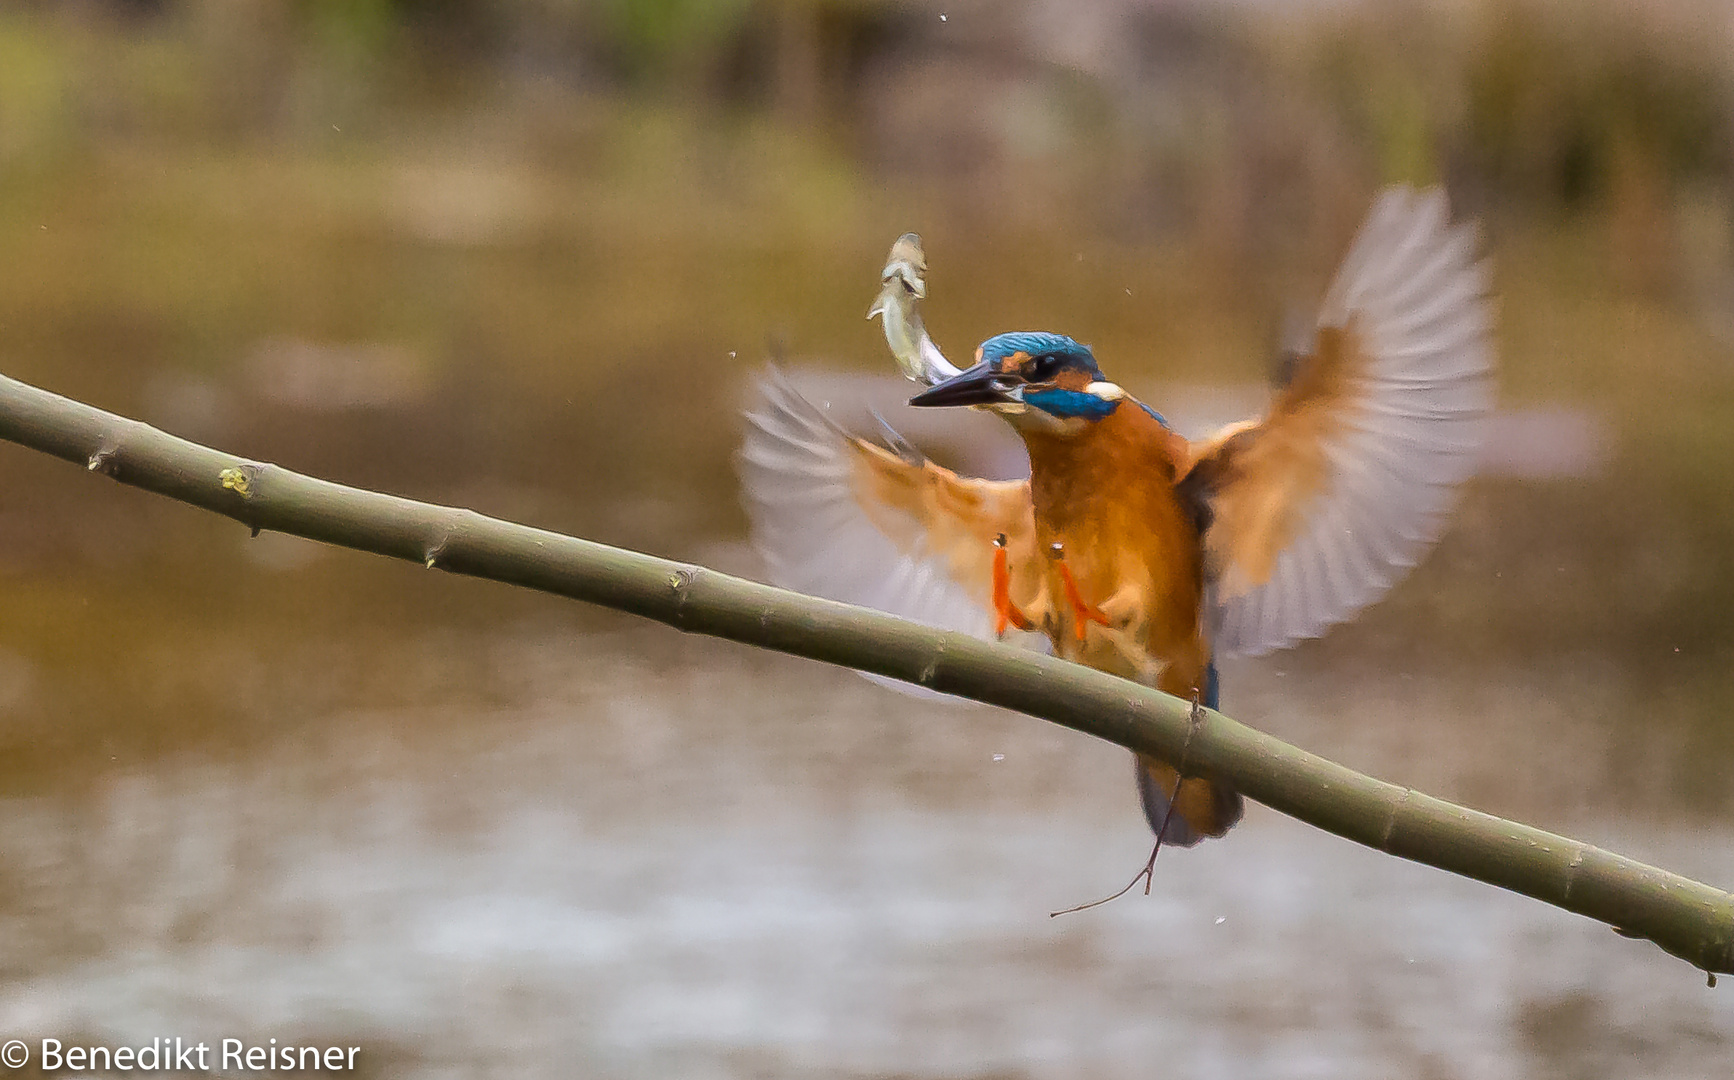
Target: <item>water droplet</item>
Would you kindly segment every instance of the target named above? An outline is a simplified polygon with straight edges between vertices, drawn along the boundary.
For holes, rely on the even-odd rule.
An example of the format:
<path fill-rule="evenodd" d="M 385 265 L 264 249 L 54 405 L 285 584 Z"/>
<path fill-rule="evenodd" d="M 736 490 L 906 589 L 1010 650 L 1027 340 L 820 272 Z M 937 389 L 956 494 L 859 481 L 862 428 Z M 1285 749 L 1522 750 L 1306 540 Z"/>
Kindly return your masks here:
<path fill-rule="evenodd" d="M 1226 920 L 1226 916 L 1219 915 L 1215 920 L 1215 925 L 1222 925 Z"/>
<path fill-rule="evenodd" d="M 992 755 L 992 760 L 995 762 L 999 762 L 1005 760 L 1005 755 L 1002 753 L 996 753 Z"/>
<path fill-rule="evenodd" d="M 948 15 L 942 12 L 939 16 L 940 21 L 944 22 L 948 21 Z"/>

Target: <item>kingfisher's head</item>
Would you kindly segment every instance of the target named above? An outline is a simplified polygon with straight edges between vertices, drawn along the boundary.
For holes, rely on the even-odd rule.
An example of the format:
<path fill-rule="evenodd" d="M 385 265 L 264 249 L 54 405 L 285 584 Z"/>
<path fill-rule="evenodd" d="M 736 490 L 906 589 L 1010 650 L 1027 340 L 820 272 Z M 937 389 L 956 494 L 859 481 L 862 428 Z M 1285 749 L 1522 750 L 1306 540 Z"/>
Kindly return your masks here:
<path fill-rule="evenodd" d="M 991 337 L 977 349 L 974 366 L 910 399 L 911 406 L 979 406 L 999 413 L 1021 430 L 1063 434 L 1077 434 L 1114 413 L 1127 394 L 1118 386 L 1105 379 L 1088 347 L 1064 335 L 1041 332 L 1012 332 Z"/>

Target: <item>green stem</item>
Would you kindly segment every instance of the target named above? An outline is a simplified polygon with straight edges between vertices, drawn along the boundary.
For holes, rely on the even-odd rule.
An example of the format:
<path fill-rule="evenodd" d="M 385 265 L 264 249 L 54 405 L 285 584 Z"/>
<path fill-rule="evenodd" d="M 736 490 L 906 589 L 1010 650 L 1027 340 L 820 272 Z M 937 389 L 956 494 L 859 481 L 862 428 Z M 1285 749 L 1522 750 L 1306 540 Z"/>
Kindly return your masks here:
<path fill-rule="evenodd" d="M 683 564 L 445 507 L 338 485 L 194 444 L 150 427 L 0 376 L 0 436 L 142 488 L 226 515 L 255 530 L 272 530 L 424 564 L 432 568 L 519 585 L 637 614 L 679 628 L 867 671 L 1036 716 L 1160 758 L 1186 761 L 1189 769 L 1223 777 L 1248 796 L 1291 816 L 1375 849 L 1502 887 L 1609 924 L 1624 935 L 1645 938 L 1708 973 L 1734 973 L 1734 895 L 1579 842 L 1452 804 L 1357 773 L 1206 709 L 1196 716 L 1187 702 L 1082 666 L 919 625 L 871 610 L 814 598 Z"/>

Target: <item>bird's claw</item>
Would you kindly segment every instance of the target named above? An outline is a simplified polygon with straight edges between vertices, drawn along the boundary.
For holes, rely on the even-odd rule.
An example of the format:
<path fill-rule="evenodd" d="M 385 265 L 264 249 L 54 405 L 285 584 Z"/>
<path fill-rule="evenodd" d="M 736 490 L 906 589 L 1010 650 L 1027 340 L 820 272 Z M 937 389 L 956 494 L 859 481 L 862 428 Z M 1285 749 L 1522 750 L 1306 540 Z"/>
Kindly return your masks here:
<path fill-rule="evenodd" d="M 1010 594 L 1010 578 L 1005 533 L 999 533 L 994 540 L 995 549 L 993 563 L 993 602 L 995 622 L 994 629 L 996 637 L 1003 637 L 1008 624 L 1020 630 L 1033 630 L 1033 622 L 1012 602 Z"/>
<path fill-rule="evenodd" d="M 1055 543 L 1050 546 L 1049 555 L 1056 563 L 1066 595 L 1067 600 L 1074 613 L 1073 623 L 1076 639 L 1081 642 L 1086 639 L 1088 623 L 1095 622 L 1107 627 L 1111 625 L 1109 618 L 1099 608 L 1084 601 L 1075 579 L 1064 560 L 1063 544 Z"/>

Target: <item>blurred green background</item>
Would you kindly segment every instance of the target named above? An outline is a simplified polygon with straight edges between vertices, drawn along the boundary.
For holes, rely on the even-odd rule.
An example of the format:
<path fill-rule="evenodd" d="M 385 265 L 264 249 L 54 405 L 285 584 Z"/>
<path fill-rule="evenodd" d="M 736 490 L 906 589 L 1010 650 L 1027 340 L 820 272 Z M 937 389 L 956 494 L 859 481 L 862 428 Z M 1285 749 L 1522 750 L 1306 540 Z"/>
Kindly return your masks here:
<path fill-rule="evenodd" d="M 1356 623 L 1288 655 L 1228 672 L 1226 711 L 1393 778 L 1547 826 L 1626 836 L 1729 884 L 1734 728 L 1734 18 L 1720 2 L 1161 3 L 1154 0 L 497 0 L 14 0 L 0 6 L 0 371 L 238 453 L 330 477 L 754 574 L 730 460 L 753 375 L 765 363 L 889 374 L 882 338 L 863 317 L 890 239 L 920 230 L 932 265 L 928 325 L 955 360 L 1001 329 L 1048 328 L 1089 340 L 1110 373 L 1161 408 L 1165 389 L 1258 383 L 1292 321 L 1307 314 L 1375 191 L 1386 183 L 1446 184 L 1458 215 L 1480 219 L 1499 297 L 1500 435 L 1445 541 L 1420 571 Z M 426 809 L 522 776 L 521 747 L 576 731 L 571 760 L 521 793 L 535 805 L 637 738 L 645 680 L 697 680 L 653 753 L 623 758 L 695 798 L 763 784 L 799 793 L 861 782 L 893 805 L 1074 820 L 1050 766 L 991 791 L 970 743 L 848 750 L 882 771 L 869 781 L 814 730 L 884 741 L 887 712 L 1059 746 L 974 712 L 907 703 L 842 677 L 694 643 L 570 605 L 246 531 L 13 448 L 0 451 L 0 794 L 13 808 L 0 864 L 0 903 L 23 944 L 7 962 L 0 1023 L 117 1039 L 142 1024 L 205 1023 L 210 971 L 180 967 L 189 950 L 228 949 L 282 913 L 238 905 L 266 872 L 217 843 L 209 889 L 163 870 L 162 893 L 126 900 L 136 869 L 112 850 L 147 815 L 144 849 L 171 853 L 217 827 L 182 804 L 191 791 L 269 789 L 274 809 L 241 844 L 293 877 L 282 838 L 352 856 L 354 820 L 449 859 L 481 826 L 381 811 L 379 784 Z M 1728 1052 L 1729 1012 L 1710 1013 L 1669 1036 L 1607 1035 L 1616 1004 L 1584 978 L 1543 991 L 1516 979 L 1499 1014 L 1515 1033 L 1479 1058 L 1343 1032 L 1385 1030 L 1363 1017 L 1236 1014 L 1256 1032 L 1322 1031 L 1306 1054 L 1187 1059 L 1206 1075 L 1630 1075 L 1641 1062 L 1685 1076 Z M 888 1052 L 855 1053 L 844 1019 L 784 1034 L 561 1043 L 595 1074 L 1124 1075 L 1128 1060 L 1050 1051 L 970 1056 L 1008 1041 L 967 1009 L 951 1035 L 884 1018 Z M 485 1062 L 536 1072 L 560 1056 L 530 1033 L 427 1050 L 417 1039 L 457 1006 L 443 998 L 400 1009 L 282 1007 L 281 1022 L 364 1032 L 391 1074 Z M 1121 842 L 1096 863 L 1066 864 L 1054 907 L 1132 869 L 1138 822 L 1117 763 L 1083 755 L 1079 830 L 1111 819 Z M 658 787 L 607 790 L 641 859 L 663 832 L 709 814 Z M 1267 850 L 1239 835 L 1207 864 L 1225 891 Z M 141 969 L 194 1004 L 155 1013 L 117 986 Z M 359 946 L 338 932 L 301 982 L 334 985 Z M 763 750 L 721 770 L 692 750 L 721 731 Z M 409 869 L 362 894 L 390 907 L 427 890 Z M 1096 961 L 1037 956 L 1020 969 L 1032 985 Z M 741 858 L 768 857 L 761 808 L 742 817 Z M 1343 999 L 1412 994 L 1396 969 Z M 869 832 L 873 814 L 852 802 L 816 813 Z M 1479 1023 L 1442 1005 L 1414 1030 Z M 908 889 L 982 883 L 961 866 Z M 765 975 L 764 1012 L 800 981 Z M 1471 993 L 1479 977 L 1461 957 L 1439 961 Z M 1390 898 L 1443 887 L 1426 876 L 1401 878 Z M 512 800 L 470 816 L 498 823 L 526 811 Z M 235 986 L 276 988 L 266 968 L 246 968 Z M 743 894 L 774 938 L 784 916 Z M 1289 940 L 1298 970 L 1326 961 Z M 601 686 L 572 699 L 563 678 Z"/>

